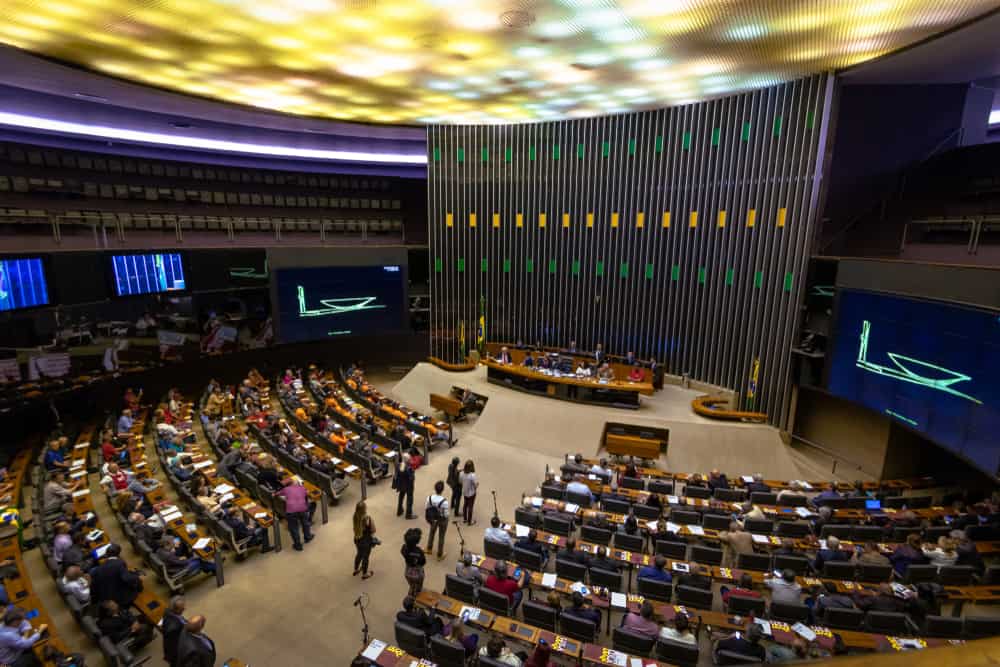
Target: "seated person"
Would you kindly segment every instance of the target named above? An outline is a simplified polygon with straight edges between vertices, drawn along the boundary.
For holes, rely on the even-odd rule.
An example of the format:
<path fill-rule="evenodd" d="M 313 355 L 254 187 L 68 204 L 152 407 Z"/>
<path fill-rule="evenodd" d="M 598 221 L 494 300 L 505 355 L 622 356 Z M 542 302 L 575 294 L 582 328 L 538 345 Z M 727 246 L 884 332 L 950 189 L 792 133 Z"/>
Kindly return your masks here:
<path fill-rule="evenodd" d="M 636 363 L 630 370 L 628 378 L 631 382 L 641 382 L 645 379 L 645 375 L 643 370 L 640 364 Z"/>
<path fill-rule="evenodd" d="M 400 622 L 423 631 L 429 637 L 440 634 L 443 628 L 443 624 L 440 618 L 432 613 L 430 614 L 422 608 L 416 607 L 415 600 L 412 596 L 406 596 L 402 601 L 403 610 L 396 613 L 396 621 Z"/>
<path fill-rule="evenodd" d="M 501 522 L 499 518 L 495 516 L 491 518 L 491 525 L 485 530 L 484 539 L 489 541 L 512 546 L 513 542 L 511 535 L 501 527 Z"/>
<path fill-rule="evenodd" d="M 89 571 L 94 562 L 91 556 L 91 550 L 85 533 L 82 531 L 73 534 L 73 544 L 63 553 L 62 560 L 63 571 L 66 572 L 72 566 L 78 566 L 84 571 Z"/>
<path fill-rule="evenodd" d="M 53 514 L 59 512 L 64 504 L 72 502 L 72 495 L 79 487 L 79 482 L 69 483 L 66 482 L 65 474 L 61 471 L 54 471 L 50 475 L 48 480 L 43 487 L 43 509 L 45 514 Z"/>
<path fill-rule="evenodd" d="M 683 537 L 678 535 L 673 531 L 669 529 L 668 522 L 662 515 L 657 521 L 655 529 L 648 530 L 651 542 L 655 547 L 656 541 L 683 542 L 687 541 Z"/>
<path fill-rule="evenodd" d="M 781 577 L 773 577 L 765 580 L 763 584 L 771 590 L 771 601 L 792 604 L 801 604 L 801 587 L 796 581 L 796 576 L 793 570 L 787 569 L 781 572 Z"/>
<path fill-rule="evenodd" d="M 176 453 L 167 458 L 167 466 L 173 475 L 183 482 L 191 479 L 194 473 L 194 470 L 191 456 L 187 454 Z"/>
<path fill-rule="evenodd" d="M 549 558 L 549 551 L 547 545 L 538 542 L 537 538 L 538 534 L 536 529 L 532 528 L 527 535 L 516 542 L 515 547 L 538 554 L 541 560 L 542 568 L 544 570 Z"/>
<path fill-rule="evenodd" d="M 69 549 L 73 544 L 73 540 L 70 534 L 70 527 L 68 523 L 62 522 L 57 522 L 54 526 L 55 535 L 52 545 L 52 554 L 57 564 L 62 564 L 65 551 Z"/>
<path fill-rule="evenodd" d="M 521 365 L 529 368 L 534 367 L 535 363 L 534 364 L 534 359 L 531 352 L 529 350 L 525 355 Z"/>
<path fill-rule="evenodd" d="M 46 470 L 50 472 L 58 470 L 67 471 L 71 464 L 65 460 L 65 447 L 63 446 L 65 438 L 55 438 L 49 442 L 49 446 L 44 457 L 44 463 Z"/>
<path fill-rule="evenodd" d="M 677 613 L 674 618 L 673 627 L 665 625 L 660 629 L 659 636 L 661 639 L 692 644 L 697 644 L 697 639 L 690 629 L 689 619 L 687 615 L 682 613 Z"/>
<path fill-rule="evenodd" d="M 864 544 L 860 550 L 856 550 L 849 561 L 856 564 L 863 564 L 885 566 L 891 565 L 889 559 L 881 554 L 876 544 L 871 542 Z"/>
<path fill-rule="evenodd" d="M 590 561 L 590 553 L 576 548 L 577 546 L 576 541 L 572 536 L 566 539 L 564 548 L 556 553 L 556 559 L 559 560 L 569 561 L 584 565 L 589 565 Z"/>
<path fill-rule="evenodd" d="M 826 562 L 846 562 L 850 560 L 851 555 L 848 551 L 841 549 L 840 539 L 832 535 L 826 538 L 826 548 L 818 550 L 812 565 L 815 572 L 821 574 L 823 570 L 823 567 Z"/>
<path fill-rule="evenodd" d="M 836 491 L 836 483 L 830 482 L 824 490 L 811 499 L 810 504 L 815 507 L 821 505 L 826 500 L 838 500 L 843 497 Z"/>
<path fill-rule="evenodd" d="M 574 591 L 571 596 L 571 606 L 563 610 L 563 616 L 571 616 L 593 622 L 596 627 L 600 628 L 602 615 L 600 611 L 591 607 L 584 606 L 586 601 L 583 595 L 578 591 Z"/>
<path fill-rule="evenodd" d="M 754 473 L 752 482 L 746 484 L 746 489 L 748 494 L 757 492 L 762 493 L 770 493 L 771 489 L 763 480 L 763 475 L 760 473 Z"/>
<path fill-rule="evenodd" d="M 223 510 L 221 520 L 233 530 L 235 540 L 239 543 L 249 539 L 248 546 L 261 546 L 261 553 L 268 553 L 274 549 L 270 544 L 268 530 L 262 526 L 249 523 L 249 519 L 245 520 L 240 516 L 241 510 L 233 505 L 227 505 Z"/>
<path fill-rule="evenodd" d="M 757 599 L 763 598 L 761 592 L 754 590 L 752 576 L 748 573 L 743 573 L 740 578 L 738 585 L 731 588 L 724 586 L 720 588 L 722 599 L 724 604 L 728 604 L 729 598 L 734 597 Z"/>
<path fill-rule="evenodd" d="M 570 493 L 578 494 L 589 498 L 592 504 L 594 501 L 594 496 L 589 487 L 584 481 L 584 477 L 581 475 L 576 475 L 566 486 L 565 490 L 567 495 Z"/>
<path fill-rule="evenodd" d="M 134 512 L 128 516 L 128 521 L 138 540 L 155 550 L 163 536 L 163 527 L 162 522 L 157 515 L 156 521 L 148 519 L 138 512 Z"/>
<path fill-rule="evenodd" d="M 577 366 L 575 370 L 575 374 L 579 377 L 584 378 L 591 376 L 591 369 L 585 361 L 581 360 Z"/>
<path fill-rule="evenodd" d="M 522 667 L 522 660 L 507 647 L 504 640 L 500 635 L 494 634 L 480 650 L 478 655 L 488 657 L 511 667 Z"/>
<path fill-rule="evenodd" d="M 606 381 L 610 382 L 615 380 L 615 374 L 613 369 L 607 362 L 602 363 L 597 373 L 598 380 Z"/>
<path fill-rule="evenodd" d="M 761 627 L 757 624 L 750 624 L 745 633 L 737 632 L 725 639 L 716 642 L 713 652 L 726 651 L 742 655 L 763 662 L 766 658 L 766 650 L 761 643 L 762 635 Z"/>
<path fill-rule="evenodd" d="M 596 568 L 612 572 L 620 572 L 620 566 L 618 562 L 608 558 L 608 553 L 605 547 L 602 546 L 597 548 L 595 557 L 591 559 L 589 566 L 591 569 Z"/>
<path fill-rule="evenodd" d="M 215 563 L 192 555 L 187 551 L 179 538 L 168 536 L 163 536 L 155 553 L 164 564 L 168 574 L 172 576 L 183 575 L 188 576 L 198 572 L 210 574 L 214 573 L 216 569 Z"/>
<path fill-rule="evenodd" d="M 635 516 L 631 511 L 625 518 L 622 524 L 618 527 L 617 531 L 629 535 L 637 535 L 639 532 L 638 521 Z"/>
<path fill-rule="evenodd" d="M 871 611 L 901 613 L 907 611 L 908 601 L 896 596 L 888 583 L 880 583 L 876 593 L 867 590 L 859 591 L 853 598 L 857 607 L 866 612 Z"/>
<path fill-rule="evenodd" d="M 707 481 L 708 487 L 714 491 L 716 489 L 730 489 L 727 477 L 717 469 L 711 470 Z"/>
<path fill-rule="evenodd" d="M 461 563 L 456 566 L 456 575 L 461 578 L 472 582 L 477 588 L 483 584 L 484 580 L 481 572 L 477 566 L 473 565 L 471 554 L 467 552 L 463 555 Z"/>
<path fill-rule="evenodd" d="M 106 463 L 115 462 L 123 464 L 127 463 L 128 459 L 127 447 L 123 445 L 116 447 L 111 437 L 104 438 L 101 445 L 102 457 Z"/>
<path fill-rule="evenodd" d="M 508 577 L 508 567 L 506 562 L 498 561 L 495 566 L 494 571 L 486 580 L 485 587 L 493 591 L 507 596 L 510 603 L 512 616 L 517 609 L 523 597 L 523 588 L 527 586 L 530 579 L 530 574 L 526 568 L 522 572 L 522 578 L 520 582 Z"/>
<path fill-rule="evenodd" d="M 659 634 L 660 626 L 654 619 L 654 609 L 652 603 L 647 600 L 642 603 L 639 613 L 629 612 L 623 618 L 621 625 L 622 628 L 631 631 L 654 640 Z"/>
<path fill-rule="evenodd" d="M 822 619 L 825 609 L 829 608 L 850 609 L 856 608 L 850 596 L 839 593 L 836 584 L 830 580 L 823 583 L 823 588 L 814 596 L 813 611 L 815 617 L 818 623 Z"/>
<path fill-rule="evenodd" d="M 90 603 L 90 581 L 89 576 L 85 575 L 79 565 L 71 565 L 65 569 L 65 574 L 60 578 L 61 589 L 70 595 L 80 603 L 85 606 Z"/>
<path fill-rule="evenodd" d="M 130 651 L 137 651 L 151 642 L 154 636 L 154 629 L 151 625 L 135 615 L 128 608 L 122 609 L 115 600 L 108 599 L 100 603 L 97 625 L 102 634 L 107 636 L 116 644 L 127 641 Z"/>
<path fill-rule="evenodd" d="M 672 579 L 670 572 L 666 570 L 667 560 L 662 554 L 657 554 L 654 559 L 652 564 L 642 567 L 639 571 L 638 578 L 643 579 L 649 579 L 666 583 L 670 583 Z"/>
<path fill-rule="evenodd" d="M 712 586 L 712 581 L 710 577 L 700 573 L 692 571 L 687 573 L 682 573 L 677 576 L 675 580 L 675 592 L 677 587 L 682 586 L 692 587 L 703 590 L 711 590 Z"/>

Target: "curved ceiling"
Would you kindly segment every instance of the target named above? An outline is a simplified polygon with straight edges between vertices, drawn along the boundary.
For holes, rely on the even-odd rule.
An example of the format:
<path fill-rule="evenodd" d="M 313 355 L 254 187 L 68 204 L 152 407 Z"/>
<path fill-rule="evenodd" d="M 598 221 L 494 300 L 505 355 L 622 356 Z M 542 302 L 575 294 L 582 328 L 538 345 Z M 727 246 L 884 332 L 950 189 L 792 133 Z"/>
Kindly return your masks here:
<path fill-rule="evenodd" d="M 0 42 L 124 79 L 183 93 L 302 116 L 387 123 L 460 123 L 515 122 L 590 116 L 675 105 L 772 84 L 814 72 L 845 67 L 895 51 L 1000 7 L 1000 0 L 614 0 L 61 0 L 5 0 Z"/>

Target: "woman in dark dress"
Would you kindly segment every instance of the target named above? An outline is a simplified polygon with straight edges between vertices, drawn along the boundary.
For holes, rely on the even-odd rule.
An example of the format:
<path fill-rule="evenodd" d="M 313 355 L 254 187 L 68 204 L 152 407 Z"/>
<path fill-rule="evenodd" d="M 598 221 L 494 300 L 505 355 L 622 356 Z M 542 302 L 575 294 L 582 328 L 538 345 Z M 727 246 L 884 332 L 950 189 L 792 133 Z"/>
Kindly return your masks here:
<path fill-rule="evenodd" d="M 422 589 L 424 578 L 424 567 L 426 563 L 426 557 L 420 545 L 422 538 L 422 530 L 418 528 L 410 528 L 404 535 L 404 543 L 401 549 L 401 554 L 404 560 L 404 575 L 409 587 L 409 595 L 415 597 Z"/>

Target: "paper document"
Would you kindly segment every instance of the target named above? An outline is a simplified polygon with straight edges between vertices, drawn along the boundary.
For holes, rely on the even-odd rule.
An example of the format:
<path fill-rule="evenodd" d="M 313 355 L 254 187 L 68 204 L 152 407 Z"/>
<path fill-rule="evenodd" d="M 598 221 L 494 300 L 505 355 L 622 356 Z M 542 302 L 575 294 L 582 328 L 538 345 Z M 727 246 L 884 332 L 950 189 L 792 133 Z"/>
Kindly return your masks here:
<path fill-rule="evenodd" d="M 464 622 L 474 621 L 478 619 L 481 613 L 479 608 L 473 607 L 463 606 L 460 611 L 459 616 Z"/>
<path fill-rule="evenodd" d="M 797 507 L 795 511 L 798 516 L 805 518 L 809 517 L 812 513 L 807 509 L 803 507 Z"/>
<path fill-rule="evenodd" d="M 542 506 L 543 504 L 543 499 L 539 497 L 533 497 L 530 501 L 532 506 L 538 508 Z"/>
<path fill-rule="evenodd" d="M 557 583 L 557 578 L 556 574 L 552 573 L 545 573 L 542 577 L 541 585 L 546 588 L 554 588 Z"/>
<path fill-rule="evenodd" d="M 643 667 L 643 663 L 641 658 L 631 657 L 629 667 Z"/>
<path fill-rule="evenodd" d="M 667 530 L 676 534 L 680 529 L 680 525 L 669 521 L 667 521 Z"/>
<path fill-rule="evenodd" d="M 807 641 L 813 641 L 817 636 L 813 630 L 800 622 L 798 622 L 792 625 L 792 630 L 798 634 Z"/>
<path fill-rule="evenodd" d="M 753 482 L 753 477 L 749 475 L 743 475 L 745 476 L 741 476 L 742 481 L 747 484 L 749 484 Z"/>
<path fill-rule="evenodd" d="M 217 499 L 220 504 L 233 500 L 235 496 L 231 493 L 225 493 Z"/>
<path fill-rule="evenodd" d="M 351 464 L 344 469 L 346 473 L 351 473 L 357 470 L 358 470 L 358 466 Z"/>
<path fill-rule="evenodd" d="M 195 550 L 201 550 L 205 548 L 211 544 L 211 539 L 206 537 L 207 538 L 201 538 L 196 541 L 191 547 Z"/>
<path fill-rule="evenodd" d="M 214 488 L 214 492 L 218 494 L 224 494 L 232 492 L 234 489 L 234 487 L 228 484 L 223 483 L 219 485 Z"/>
<path fill-rule="evenodd" d="M 656 531 L 658 522 L 655 520 L 649 520 L 651 521 L 647 521 L 647 528 L 652 531 Z"/>
<path fill-rule="evenodd" d="M 312 443 L 308 442 L 304 442 L 301 444 L 302 448 L 307 450 L 313 448 L 314 446 Z"/>
<path fill-rule="evenodd" d="M 88 533 L 86 537 L 90 541 L 94 541 L 98 539 L 103 535 L 103 531 L 99 529 L 96 529 Z"/>
<path fill-rule="evenodd" d="M 74 446 L 74 449 L 84 449 L 89 448 L 90 444 L 85 442 L 83 443 L 79 443 Z"/>
<path fill-rule="evenodd" d="M 671 565 L 672 570 L 679 572 L 686 573 L 690 571 L 689 565 L 687 563 L 677 562 L 673 562 Z"/>
<path fill-rule="evenodd" d="M 394 451 L 389 451 L 384 454 L 384 457 L 388 459 L 391 458 L 395 457 L 398 453 Z"/>
<path fill-rule="evenodd" d="M 607 664 L 612 664 L 618 667 L 627 667 L 629 655 L 612 650 L 608 652 L 606 660 Z"/>
<path fill-rule="evenodd" d="M 371 642 L 362 653 L 363 657 L 374 662 L 375 662 L 387 646 L 386 642 L 376 639 Z"/>
<path fill-rule="evenodd" d="M 341 460 L 340 459 L 336 457 L 332 457 L 332 461 L 335 465 L 339 465 L 341 462 Z"/>
<path fill-rule="evenodd" d="M 564 509 L 565 513 L 576 514 L 580 509 L 579 505 L 572 503 L 566 503 Z"/>
<path fill-rule="evenodd" d="M 76 498 L 78 497 L 82 497 L 90 493 L 90 489 L 81 489 L 83 490 L 79 490 L 72 493 L 72 497 Z"/>
<path fill-rule="evenodd" d="M 667 496 L 668 504 L 675 505 L 679 504 L 679 500 L 678 496 L 674 495 L 669 495 Z"/>
<path fill-rule="evenodd" d="M 623 609 L 627 608 L 627 598 L 625 594 L 618 592 L 611 592 L 611 606 L 616 608 Z"/>
<path fill-rule="evenodd" d="M 86 471 L 81 471 L 79 472 L 71 473 L 70 476 L 71 479 L 78 479 L 85 476 L 86 475 Z"/>
<path fill-rule="evenodd" d="M 582 595 L 586 596 L 590 594 L 590 590 L 586 585 L 581 582 L 574 582 L 570 587 L 571 591 L 578 592 Z"/>
<path fill-rule="evenodd" d="M 755 534 L 751 534 L 752 540 L 755 543 L 769 543 L 769 539 L 768 536 Z"/>
<path fill-rule="evenodd" d="M 515 534 L 518 538 L 522 537 L 526 537 L 529 533 L 530 530 L 529 527 L 518 524 L 515 527 Z"/>
<path fill-rule="evenodd" d="M 258 512 L 253 515 L 255 519 L 262 519 L 267 517 L 268 516 L 267 512 Z"/>
<path fill-rule="evenodd" d="M 686 527 L 689 532 L 694 535 L 699 536 L 705 536 L 704 528 L 698 525 L 690 524 L 686 526 Z"/>
<path fill-rule="evenodd" d="M 762 631 L 765 636 L 772 636 L 772 632 L 771 625 L 769 621 L 763 619 L 755 618 L 754 621 L 760 627 Z"/>
<path fill-rule="evenodd" d="M 213 462 L 209 460 L 205 460 L 207 461 L 202 461 L 194 464 L 192 467 L 197 470 L 212 466 Z"/>

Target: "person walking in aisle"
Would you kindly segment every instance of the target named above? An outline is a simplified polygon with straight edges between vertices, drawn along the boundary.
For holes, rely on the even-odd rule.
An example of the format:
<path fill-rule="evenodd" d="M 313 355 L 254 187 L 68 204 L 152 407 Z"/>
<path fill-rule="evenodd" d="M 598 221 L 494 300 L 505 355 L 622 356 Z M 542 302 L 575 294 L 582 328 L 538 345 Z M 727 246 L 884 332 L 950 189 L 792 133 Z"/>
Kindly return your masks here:
<path fill-rule="evenodd" d="M 448 469 L 446 480 L 447 485 L 451 490 L 451 499 L 450 501 L 451 509 L 456 516 L 461 513 L 462 485 L 460 477 L 461 472 L 460 468 L 461 464 L 459 457 L 453 457 Z"/>
<path fill-rule="evenodd" d="M 276 495 L 282 496 L 285 500 L 286 506 L 286 518 L 288 529 L 293 541 L 293 548 L 298 551 L 303 551 L 303 543 L 300 537 L 300 529 L 305 543 L 311 542 L 313 538 L 311 530 L 308 493 L 302 483 L 290 477 L 284 480 L 285 485 Z"/>
<path fill-rule="evenodd" d="M 406 501 L 405 506 L 406 511 L 405 518 L 409 520 L 417 518 L 413 514 L 413 496 L 415 480 L 415 473 L 410 464 L 410 455 L 407 453 L 403 453 L 401 464 L 397 469 L 394 481 L 394 487 L 398 493 L 397 510 L 397 516 L 403 515 L 404 497 Z"/>
<path fill-rule="evenodd" d="M 444 557 L 443 547 L 449 519 L 449 506 L 447 498 L 443 495 L 445 486 L 443 480 L 435 482 L 434 493 L 427 498 L 425 505 L 425 518 L 429 525 L 429 537 L 425 552 L 429 554 L 433 551 L 433 545 L 436 532 L 438 536 L 437 558 L 440 562 Z"/>
<path fill-rule="evenodd" d="M 404 576 L 409 586 L 409 595 L 415 597 L 421 592 L 424 579 L 424 567 L 426 563 L 425 553 L 419 546 L 422 539 L 422 530 L 418 528 L 410 528 L 404 534 L 404 543 L 401 549 L 401 554 L 404 560 Z"/>
<path fill-rule="evenodd" d="M 363 579 L 368 579 L 375 573 L 369 570 L 369 562 L 371 551 L 375 543 L 375 527 L 372 518 L 367 514 L 365 501 L 359 501 L 356 505 L 353 520 L 354 539 L 356 551 L 353 576 L 357 576 L 360 571 Z"/>
<path fill-rule="evenodd" d="M 479 484 L 474 465 L 472 460 L 467 460 L 464 466 L 463 471 L 460 475 L 460 479 L 462 486 L 462 495 L 464 499 L 463 517 L 466 524 L 470 526 L 475 525 L 476 521 L 473 518 L 473 511 Z"/>

